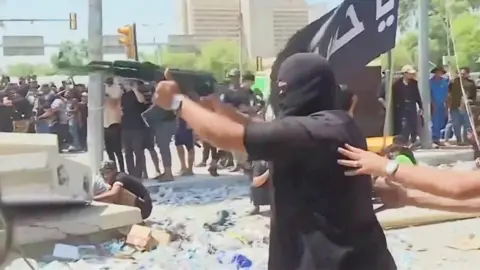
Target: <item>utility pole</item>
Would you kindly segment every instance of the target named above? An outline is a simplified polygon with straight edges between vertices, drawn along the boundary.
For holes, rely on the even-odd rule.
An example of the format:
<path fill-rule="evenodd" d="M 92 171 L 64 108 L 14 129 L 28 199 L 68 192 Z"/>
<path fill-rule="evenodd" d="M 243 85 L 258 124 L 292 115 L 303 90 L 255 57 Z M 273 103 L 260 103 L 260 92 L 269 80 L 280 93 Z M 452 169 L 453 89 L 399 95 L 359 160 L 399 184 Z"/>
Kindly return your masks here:
<path fill-rule="evenodd" d="M 430 75 L 429 68 L 430 70 L 429 61 L 429 39 L 428 35 L 429 31 L 429 8 L 430 0 L 421 0 L 419 4 L 418 14 L 419 18 L 419 68 L 418 84 L 420 89 L 423 106 L 423 113 L 424 123 L 421 134 L 421 141 L 422 147 L 428 149 L 432 148 L 431 117 L 431 113 L 430 109 L 431 103 L 431 92 L 429 84 Z"/>
<path fill-rule="evenodd" d="M 103 111 L 104 89 L 102 77 L 101 73 L 89 73 L 88 91 L 88 121 L 87 125 L 88 131 L 88 153 L 90 165 L 93 174 L 97 173 L 103 159 Z M 103 60 L 103 45 L 102 4 L 102 0 L 89 0 L 88 31 L 88 43 L 89 61 L 99 61 Z"/>
<path fill-rule="evenodd" d="M 239 11 L 238 15 L 239 25 L 239 34 L 238 32 L 239 38 L 239 50 L 238 54 L 239 60 L 238 58 L 239 63 L 240 79 L 241 80 L 243 76 L 244 71 L 243 70 L 243 52 L 244 54 L 243 47 L 244 43 L 243 24 L 243 17 L 242 6 L 241 1 L 243 0 L 238 0 L 238 7 Z"/>
<path fill-rule="evenodd" d="M 392 102 L 391 87 L 393 78 L 392 63 L 392 51 L 387 51 L 387 69 L 385 70 L 384 79 L 383 77 L 384 82 L 385 100 L 386 104 L 385 109 L 385 117 L 383 133 L 384 136 L 392 136 L 394 132 L 393 129 L 393 115 Z"/>

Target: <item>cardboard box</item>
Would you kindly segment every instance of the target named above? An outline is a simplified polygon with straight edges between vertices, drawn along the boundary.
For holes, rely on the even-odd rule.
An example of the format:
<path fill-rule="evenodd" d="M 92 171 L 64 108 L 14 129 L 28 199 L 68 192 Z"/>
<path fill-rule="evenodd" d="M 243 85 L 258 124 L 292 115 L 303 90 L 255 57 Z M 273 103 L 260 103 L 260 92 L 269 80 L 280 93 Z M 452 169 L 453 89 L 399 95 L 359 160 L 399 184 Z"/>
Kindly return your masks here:
<path fill-rule="evenodd" d="M 151 228 L 145 226 L 137 225 L 133 225 L 130 231 L 127 236 L 126 243 L 134 247 L 138 250 L 143 251 L 148 251 L 153 249 L 159 245 L 168 245 L 171 240 L 170 234 L 165 231 Z"/>

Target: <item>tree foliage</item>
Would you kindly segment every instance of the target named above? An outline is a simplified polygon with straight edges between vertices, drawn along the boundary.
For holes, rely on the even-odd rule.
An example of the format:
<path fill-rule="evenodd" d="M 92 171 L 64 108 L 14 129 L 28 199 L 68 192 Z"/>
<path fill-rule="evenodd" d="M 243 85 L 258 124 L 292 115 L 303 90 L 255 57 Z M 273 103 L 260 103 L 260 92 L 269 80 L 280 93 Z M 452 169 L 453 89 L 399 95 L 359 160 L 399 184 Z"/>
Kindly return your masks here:
<path fill-rule="evenodd" d="M 52 55 L 50 59 L 52 66 L 61 74 L 64 67 L 75 66 L 82 66 L 88 63 L 88 46 L 87 41 L 84 39 L 77 43 L 70 41 L 65 41 L 61 43 L 60 48 L 58 54 Z M 79 74 L 70 74 L 73 75 L 81 75 Z"/>
<path fill-rule="evenodd" d="M 431 0 L 429 12 L 429 37 L 430 53 L 429 58 L 432 63 L 437 65 L 442 64 L 442 56 L 456 55 L 458 62 L 453 64 L 475 67 L 480 56 L 479 39 L 480 41 L 480 0 Z M 393 51 L 393 56 L 394 68 L 398 68 L 406 64 L 413 64 L 417 63 L 418 55 L 418 4 L 420 0 L 400 0 L 399 24 L 400 34 L 400 38 L 397 42 L 396 48 Z"/>
<path fill-rule="evenodd" d="M 19 63 L 15 63 L 17 64 L 10 65 L 7 67 L 6 72 L 9 76 L 18 77 L 23 77 L 34 74 L 38 76 L 49 76 L 54 75 L 57 73 L 53 67 L 51 65 L 47 64 L 41 64 Z"/>
<path fill-rule="evenodd" d="M 166 49 L 150 54 L 141 54 L 141 60 L 147 61 L 169 67 L 184 69 L 194 69 L 212 72 L 217 80 L 223 80 L 227 71 L 233 68 L 238 68 L 239 58 L 239 46 L 235 41 L 227 40 L 216 40 L 202 46 L 200 53 L 178 53 L 170 52 Z M 247 69 L 251 67 L 249 61 L 245 61 L 244 68 Z"/>

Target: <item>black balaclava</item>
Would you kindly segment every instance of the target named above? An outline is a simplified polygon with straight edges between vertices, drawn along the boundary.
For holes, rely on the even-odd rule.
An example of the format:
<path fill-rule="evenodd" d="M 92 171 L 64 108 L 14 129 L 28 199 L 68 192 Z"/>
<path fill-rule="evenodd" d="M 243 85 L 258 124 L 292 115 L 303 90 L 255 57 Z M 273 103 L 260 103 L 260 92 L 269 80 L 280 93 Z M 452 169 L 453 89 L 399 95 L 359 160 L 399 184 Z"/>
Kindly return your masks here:
<path fill-rule="evenodd" d="M 331 110 L 336 108 L 336 93 L 338 89 L 338 85 L 336 82 L 333 71 L 325 58 L 315 53 L 297 53 L 287 58 L 281 65 L 278 74 L 278 93 L 272 93 L 272 95 L 278 95 L 278 107 L 276 111 L 279 117 L 294 116 L 307 116 L 313 113 L 324 110 Z"/>

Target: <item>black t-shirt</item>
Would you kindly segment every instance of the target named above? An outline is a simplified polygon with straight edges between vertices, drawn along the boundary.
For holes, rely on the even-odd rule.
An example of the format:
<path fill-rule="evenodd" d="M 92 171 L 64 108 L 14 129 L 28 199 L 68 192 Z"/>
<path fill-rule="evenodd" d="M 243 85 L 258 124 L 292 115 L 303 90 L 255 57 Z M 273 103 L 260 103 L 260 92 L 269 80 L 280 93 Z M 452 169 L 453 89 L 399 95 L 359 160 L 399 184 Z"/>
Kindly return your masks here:
<path fill-rule="evenodd" d="M 119 183 L 127 190 L 132 193 L 138 197 L 143 199 L 146 201 L 151 201 L 148 190 L 145 187 L 141 182 L 140 180 L 133 176 L 123 173 L 117 173 L 116 177 L 113 183 L 114 184 L 118 182 Z"/>
<path fill-rule="evenodd" d="M 122 118 L 122 129 L 133 130 L 143 129 L 147 127 L 146 126 L 142 118 L 141 114 L 147 109 L 147 105 L 143 103 L 139 103 L 133 91 L 128 91 L 123 94 L 121 98 L 121 104 L 123 113 Z"/>
<path fill-rule="evenodd" d="M 423 107 L 417 81 L 415 80 L 410 80 L 407 85 L 403 81 L 403 79 L 400 79 L 393 83 L 392 88 L 392 101 L 395 110 L 401 110 L 408 109 L 416 111 L 416 106 L 417 104 L 421 110 Z"/>
<path fill-rule="evenodd" d="M 13 123 L 12 119 L 14 111 L 12 106 L 5 106 L 3 103 L 3 99 L 6 95 L 6 94 L 0 91 L 0 132 L 9 132 L 13 131 Z"/>
<path fill-rule="evenodd" d="M 12 104 L 14 111 L 13 116 L 13 120 L 23 120 L 30 119 L 33 113 L 33 107 L 30 103 L 25 97 L 21 96 L 16 96 L 16 97 L 12 99 Z"/>
<path fill-rule="evenodd" d="M 346 169 L 337 163 L 339 156 L 337 149 L 346 143 L 363 149 L 367 148 L 365 138 L 351 117 L 344 111 L 324 111 L 305 117 L 287 117 L 267 123 L 249 123 L 246 127 L 244 142 L 248 154 L 251 159 L 269 161 L 270 174 L 273 190 L 269 269 L 278 270 L 387 270 L 397 269 L 388 250 L 383 231 L 374 213 L 371 201 L 372 186 L 369 176 L 345 176 Z"/>

